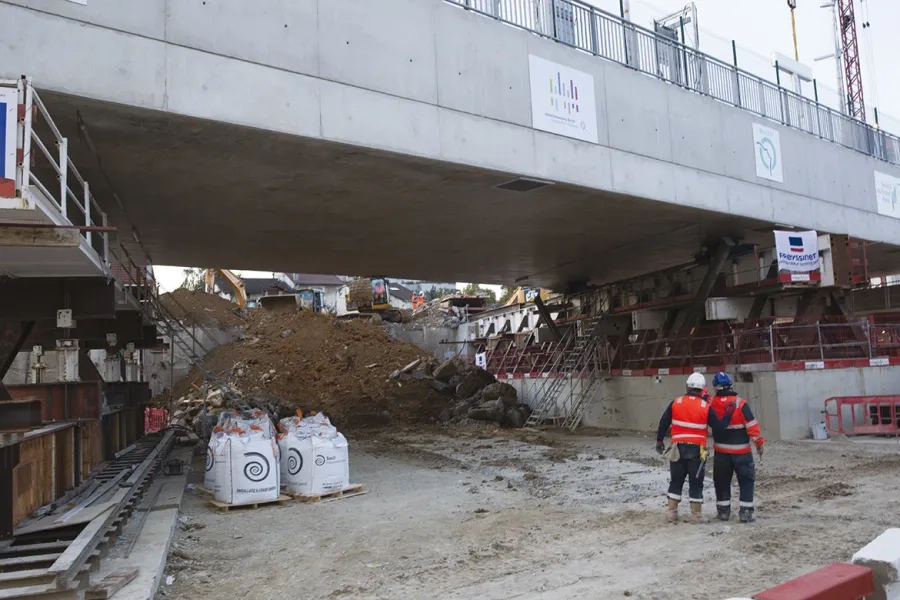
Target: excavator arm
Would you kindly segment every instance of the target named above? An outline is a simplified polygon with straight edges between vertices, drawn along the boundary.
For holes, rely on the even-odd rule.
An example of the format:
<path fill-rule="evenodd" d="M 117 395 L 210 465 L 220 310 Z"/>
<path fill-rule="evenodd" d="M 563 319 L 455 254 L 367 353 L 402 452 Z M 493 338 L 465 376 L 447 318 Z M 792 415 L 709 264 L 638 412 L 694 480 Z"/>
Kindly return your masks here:
<path fill-rule="evenodd" d="M 242 308 L 246 308 L 247 304 L 247 296 L 246 289 L 243 282 L 240 277 L 230 270 L 226 269 L 206 269 L 205 274 L 205 285 L 207 293 L 215 293 L 216 275 L 220 275 L 227 283 L 231 289 L 235 297 L 237 304 Z"/>

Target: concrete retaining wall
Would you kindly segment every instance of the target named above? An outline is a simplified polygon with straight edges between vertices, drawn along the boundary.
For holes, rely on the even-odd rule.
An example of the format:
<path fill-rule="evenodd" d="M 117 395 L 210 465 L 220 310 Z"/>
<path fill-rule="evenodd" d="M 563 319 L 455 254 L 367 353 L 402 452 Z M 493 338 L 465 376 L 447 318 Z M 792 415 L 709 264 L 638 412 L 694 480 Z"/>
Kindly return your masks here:
<path fill-rule="evenodd" d="M 760 424 L 764 437 L 771 440 L 810 438 L 813 424 L 824 421 L 824 402 L 827 398 L 837 396 L 887 395 L 900 393 L 900 366 L 842 369 L 818 371 L 758 372 L 742 374 L 746 381 L 736 381 L 735 389 L 749 404 Z M 600 385 L 584 415 L 583 424 L 589 426 L 655 432 L 660 415 L 671 400 L 685 391 L 685 376 L 680 375 L 633 377 L 610 377 Z M 508 382 L 515 386 L 524 402 L 534 405 L 539 394 L 539 380 L 519 379 Z"/>
<path fill-rule="evenodd" d="M 447 327 L 418 326 L 414 324 L 386 324 L 386 328 L 391 336 L 397 339 L 415 344 L 432 354 L 441 360 L 445 360 L 456 357 L 474 361 L 474 356 L 470 351 L 470 345 L 464 342 L 468 339 L 470 324 L 465 323 L 455 328 Z"/>

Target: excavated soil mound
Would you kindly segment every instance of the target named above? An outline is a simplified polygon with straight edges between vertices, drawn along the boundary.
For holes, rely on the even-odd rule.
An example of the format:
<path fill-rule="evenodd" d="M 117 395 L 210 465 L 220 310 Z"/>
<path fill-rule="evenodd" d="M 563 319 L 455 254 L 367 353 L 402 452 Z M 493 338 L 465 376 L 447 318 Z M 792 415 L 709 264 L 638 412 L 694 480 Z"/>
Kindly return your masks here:
<path fill-rule="evenodd" d="M 383 329 L 366 321 L 348 321 L 306 311 L 293 314 L 274 314 L 253 308 L 249 313 L 249 321 L 244 325 L 245 335 L 241 340 L 215 349 L 203 361 L 214 369 L 230 375 L 235 386 L 247 397 L 277 398 L 279 416 L 290 414 L 296 409 L 324 411 L 336 425 L 352 428 L 393 423 L 429 423 L 448 405 L 449 399 L 434 392 L 427 382 L 408 377 L 390 378 L 393 372 L 420 358 L 427 358 L 427 354 L 415 345 L 391 339 Z M 176 398 L 189 393 L 192 385 L 200 383 L 201 375 L 194 371 L 176 385 Z"/>
<path fill-rule="evenodd" d="M 179 288 L 173 292 L 162 295 L 160 299 L 163 305 L 179 320 L 186 323 L 200 325 L 207 327 L 234 327 L 244 325 L 246 321 L 241 309 L 235 304 L 218 296 L 200 291 L 193 291 L 183 288 Z"/>

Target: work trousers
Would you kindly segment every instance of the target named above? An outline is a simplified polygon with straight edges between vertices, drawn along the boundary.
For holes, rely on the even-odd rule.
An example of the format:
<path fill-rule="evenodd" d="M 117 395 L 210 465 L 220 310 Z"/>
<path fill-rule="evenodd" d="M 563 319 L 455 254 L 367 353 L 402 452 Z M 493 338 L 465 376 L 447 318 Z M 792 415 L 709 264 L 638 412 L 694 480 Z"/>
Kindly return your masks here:
<path fill-rule="evenodd" d="M 703 503 L 703 484 L 705 476 L 705 468 L 701 469 L 700 446 L 696 444 L 678 443 L 680 458 L 677 462 L 670 462 L 670 482 L 667 496 L 672 499 L 681 501 L 685 479 L 688 479 L 690 503 Z"/>
<path fill-rule="evenodd" d="M 740 508 L 754 508 L 755 465 L 752 453 L 736 454 L 730 454 L 715 452 L 713 478 L 717 501 L 717 506 L 731 506 L 731 487 L 733 475 L 737 475 L 739 490 Z"/>

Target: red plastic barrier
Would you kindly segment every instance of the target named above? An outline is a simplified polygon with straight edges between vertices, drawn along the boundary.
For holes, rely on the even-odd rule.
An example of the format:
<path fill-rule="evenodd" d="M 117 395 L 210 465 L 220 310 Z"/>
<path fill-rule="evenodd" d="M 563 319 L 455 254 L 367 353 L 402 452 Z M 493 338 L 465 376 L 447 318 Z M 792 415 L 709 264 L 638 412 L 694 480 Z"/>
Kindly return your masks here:
<path fill-rule="evenodd" d="M 839 434 L 854 435 L 891 435 L 900 436 L 900 395 L 833 397 L 825 401 L 825 416 L 826 428 L 831 435 Z"/>
<path fill-rule="evenodd" d="M 144 433 L 154 433 L 165 429 L 168 423 L 168 411 L 161 409 L 146 408 L 145 411 L 145 416 Z"/>
<path fill-rule="evenodd" d="M 755 595 L 756 600 L 861 600 L 874 593 L 874 576 L 870 568 L 844 563 L 834 563 L 828 566 Z"/>

